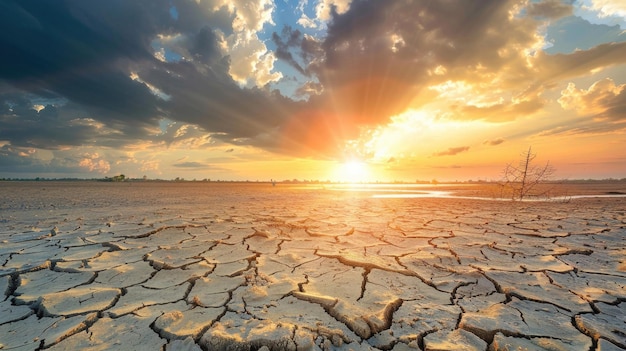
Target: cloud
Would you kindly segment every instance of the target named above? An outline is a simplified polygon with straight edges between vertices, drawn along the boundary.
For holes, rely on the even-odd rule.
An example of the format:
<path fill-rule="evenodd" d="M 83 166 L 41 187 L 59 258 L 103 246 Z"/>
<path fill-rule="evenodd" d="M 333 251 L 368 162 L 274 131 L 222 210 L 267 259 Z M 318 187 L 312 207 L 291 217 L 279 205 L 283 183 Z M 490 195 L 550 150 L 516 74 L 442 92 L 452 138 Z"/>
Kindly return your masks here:
<path fill-rule="evenodd" d="M 5 27 L 0 36 L 0 44 L 6 54 L 0 60 L 0 77 L 21 90 L 48 97 L 61 97 L 89 107 L 91 112 L 105 115 L 114 120 L 140 124 L 152 122 L 157 114 L 157 99 L 146 86 L 130 79 L 125 72 L 129 62 L 140 62 L 151 58 L 149 42 L 145 35 L 153 30 L 152 25 L 142 13 L 152 11 L 153 15 L 160 15 L 144 1 L 130 2 L 114 1 L 110 7 L 98 2 L 88 1 L 69 4 L 46 0 L 9 2 L 9 8 L 14 11 L 7 14 L 7 21 L 2 22 Z M 11 18 L 14 12 L 28 15 L 32 22 L 38 24 L 25 31 L 18 18 Z M 134 21 L 118 21 L 114 23 L 94 19 L 117 15 L 131 17 Z M 125 121 L 127 115 L 133 115 L 133 121 Z"/>
<path fill-rule="evenodd" d="M 240 87 L 232 72 L 246 65 L 251 71 L 238 71 L 240 76 L 253 77 L 255 84 L 264 85 L 278 76 L 270 72 L 273 59 L 252 37 L 249 42 L 226 42 L 235 25 L 240 31 L 257 29 L 268 21 L 268 2 L 258 2 L 261 18 L 252 18 L 255 11 L 242 13 L 236 7 L 230 11 L 226 3 L 210 9 L 195 2 L 177 2 L 178 20 L 171 19 L 169 1 L 114 1 L 105 6 L 96 1 L 62 3 L 46 0 L 39 2 L 9 2 L 7 18 L 6 28 L 17 30 L 32 22 L 32 30 L 19 37 L 0 32 L 0 44 L 8 54 L 0 58 L 0 78 L 7 83 L 1 90 L 0 138 L 18 146 L 32 146 L 48 149 L 89 144 L 120 147 L 142 140 L 153 140 L 158 123 L 163 117 L 196 125 L 212 132 L 229 134 L 230 139 L 247 138 L 254 144 L 254 136 L 275 128 L 291 113 L 293 101 L 265 89 Z M 37 114 L 30 106 L 41 100 L 55 101 Z M 241 64 L 233 49 L 248 51 L 240 55 L 256 59 Z M 155 90 L 169 96 L 166 100 L 156 95 Z M 16 21 L 27 16 L 29 21 Z M 133 21 L 123 21 L 128 15 Z M 256 47 L 252 52 L 244 48 Z M 158 51 L 161 61 L 154 56 Z"/>
<path fill-rule="evenodd" d="M 212 168 L 209 164 L 193 161 L 189 161 L 185 162 L 181 162 L 173 164 L 174 167 L 183 168 L 190 168 L 203 169 Z"/>
<path fill-rule="evenodd" d="M 303 9 L 307 1 L 301 2 L 302 5 L 299 6 L 299 10 L 303 12 L 297 22 L 297 23 L 306 28 L 316 28 L 320 29 L 327 25 L 327 22 L 332 19 L 333 14 L 342 14 L 348 11 L 352 0 L 317 0 L 315 7 L 315 17 L 311 18 L 304 13 Z"/>
<path fill-rule="evenodd" d="M 323 86 L 319 83 L 315 82 L 311 82 L 309 81 L 298 88 L 295 93 L 295 96 L 300 97 L 309 97 L 314 95 L 318 95 L 322 94 L 323 90 Z"/>
<path fill-rule="evenodd" d="M 626 57 L 626 42 L 612 42 L 598 45 L 588 50 L 582 50 L 576 51 L 570 54 L 560 54 L 549 55 L 540 51 L 536 55 L 537 78 L 545 82 L 551 82 L 590 74 L 594 71 L 623 63 L 623 58 Z"/>
<path fill-rule="evenodd" d="M 103 174 L 109 172 L 111 168 L 109 162 L 104 159 L 100 158 L 101 157 L 97 154 L 85 154 L 83 158 L 79 161 L 79 166 L 85 168 L 91 172 L 97 172 Z"/>
<path fill-rule="evenodd" d="M 543 40 L 536 34 L 543 21 L 521 15 L 511 16 L 517 3 L 507 1 L 457 2 L 454 7 L 438 2 L 376 2 L 354 1 L 346 13 L 333 15 L 328 27 L 328 37 L 319 45 L 323 52 L 305 69 L 315 74 L 324 90 L 319 99 L 312 99 L 325 116 L 339 116 L 346 125 L 384 124 L 389 117 L 398 114 L 410 107 L 415 108 L 444 97 L 441 91 L 431 92 L 430 87 L 447 82 L 466 84 L 470 93 L 457 99 L 458 118 L 467 119 L 510 120 L 537 110 L 543 106 L 538 93 L 520 98 L 520 94 L 537 81 L 533 73 L 537 68 L 528 65 L 535 60 L 529 54 L 542 48 Z M 504 100 L 488 106 L 472 104 L 472 101 L 491 101 L 495 95 L 504 96 Z"/>
<path fill-rule="evenodd" d="M 574 12 L 573 11 L 571 4 L 564 3 L 560 0 L 545 0 L 540 2 L 532 2 L 528 5 L 527 12 L 528 10 L 528 15 L 533 16 L 551 18 L 558 18 L 570 15 Z"/>
<path fill-rule="evenodd" d="M 350 7 L 352 0 L 319 0 L 315 8 L 316 12 L 317 19 L 324 21 L 329 21 L 333 13 L 342 14 L 348 11 Z"/>
<path fill-rule="evenodd" d="M 577 121 L 569 123 L 566 125 L 560 125 L 540 131 L 532 136 L 543 137 L 564 136 L 587 135 L 604 135 L 617 133 L 621 133 L 626 130 L 626 121 L 619 121 L 611 123 L 599 123 L 596 121 L 590 120 L 587 118 L 583 118 Z"/>
<path fill-rule="evenodd" d="M 139 169 L 142 172 L 150 171 L 151 172 L 155 172 L 159 173 L 160 165 L 160 161 L 158 160 L 141 160 L 141 165 Z"/>
<path fill-rule="evenodd" d="M 190 150 L 203 149 L 216 145 L 216 140 L 210 133 L 196 125 L 177 122 L 172 122 L 164 129 L 158 137 L 154 138 L 154 144 L 167 146 L 168 148 L 175 149 Z"/>
<path fill-rule="evenodd" d="M 560 82 L 622 63 L 626 53 L 626 42 L 605 43 L 569 53 L 550 54 L 542 50 L 546 44 L 541 32 L 551 20 L 570 13 L 570 6 L 556 1 L 522 2 L 511 0 L 456 1 L 451 3 L 433 2 L 319 0 L 315 4 L 316 20 L 325 22 L 327 35 L 315 37 L 308 31 L 285 27 L 270 35 L 276 6 L 269 0 L 244 1 L 122 0 L 101 1 L 9 0 L 2 3 L 0 42 L 4 55 L 0 55 L 0 139 L 13 147 L 61 150 L 70 147 L 126 148 L 136 145 L 168 145 L 172 147 L 204 148 L 217 143 L 252 146 L 283 154 L 328 158 L 338 154 L 346 140 L 358 137 L 362 129 L 387 124 L 391 116 L 432 103 L 446 103 L 446 111 L 458 119 L 502 122 L 533 114 L 545 107 L 545 88 Z M 283 96 L 273 85 L 282 75 L 273 64 L 280 58 L 308 79 L 293 89 L 293 96 Z M 622 92 L 603 111 L 607 118 L 620 118 Z M 162 120 L 176 121 L 176 126 L 161 128 Z M 104 166 L 92 165 L 94 172 Z M 170 14 L 173 5 L 178 16 Z"/>
<path fill-rule="evenodd" d="M 183 171 L 217 171 L 215 172 L 227 170 L 226 169 L 206 162 L 194 161 L 183 161 L 172 164 L 173 168 Z"/>
<path fill-rule="evenodd" d="M 298 19 L 297 23 L 302 26 L 306 28 L 316 28 L 318 25 L 314 20 L 310 18 L 305 14 L 303 13 L 299 19 Z"/>
<path fill-rule="evenodd" d="M 503 138 L 495 138 L 497 139 L 490 140 L 486 140 L 482 143 L 485 145 L 494 146 L 499 145 L 505 142 L 505 139 Z"/>
<path fill-rule="evenodd" d="M 277 47 L 276 52 L 276 56 L 286 62 L 303 75 L 309 75 L 295 58 L 289 48 L 295 46 L 300 46 L 303 40 L 303 35 L 298 29 L 294 30 L 289 26 L 285 26 L 282 30 L 281 35 L 278 35 L 275 31 L 272 35 L 272 40 Z"/>
<path fill-rule="evenodd" d="M 101 145 L 118 146 L 126 145 L 131 142 L 133 136 L 145 133 L 142 127 L 134 129 L 130 126 L 121 126 L 126 131 L 126 135 L 112 128 L 93 118 L 83 116 L 84 109 L 72 103 L 67 103 L 63 106 L 47 105 L 38 111 L 32 108 L 32 103 L 26 96 L 14 94 L 0 94 L 0 140 L 9 141 L 13 146 L 24 147 L 33 147 L 51 150 L 74 146 L 88 145 L 97 143 Z"/>
<path fill-rule="evenodd" d="M 626 17 L 626 5 L 623 1 L 619 0 L 593 0 L 591 3 L 590 9 L 599 13 L 601 17 L 615 16 L 620 17 Z"/>
<path fill-rule="evenodd" d="M 455 119 L 466 120 L 474 120 L 481 119 L 493 122 L 501 122 L 513 120 L 520 116 L 527 116 L 539 111 L 545 104 L 543 100 L 538 96 L 530 99 L 504 103 L 500 103 L 489 106 L 483 107 L 472 105 L 452 105 L 452 111 L 459 111 Z"/>
<path fill-rule="evenodd" d="M 105 173 L 109 171 L 112 166 L 105 156 L 84 148 L 80 148 L 69 150 L 57 150 L 50 152 L 43 152 L 34 148 L 15 147 L 7 144 L 0 146 L 0 172 L 7 174 L 11 174 L 17 177 L 31 177 L 36 174 L 47 177 L 88 177 L 90 173 Z"/>
<path fill-rule="evenodd" d="M 5 145 L 0 146 L 0 170 L 4 172 L 11 172 L 18 171 L 23 168 L 29 168 L 36 164 L 41 165 L 35 155 L 32 155 L 37 152 L 35 150 L 16 147 Z"/>
<path fill-rule="evenodd" d="M 229 73 L 234 80 L 243 85 L 264 86 L 271 82 L 276 81 L 282 77 L 281 72 L 273 72 L 273 65 L 276 59 L 274 53 L 270 52 L 262 41 L 257 37 L 257 32 L 261 30 L 266 23 L 272 24 L 272 14 L 274 7 L 272 0 L 233 0 L 231 1 L 223 1 L 223 6 L 227 6 L 235 15 L 232 24 L 233 33 L 224 37 L 226 53 L 230 58 L 230 64 Z"/>
<path fill-rule="evenodd" d="M 626 84 L 616 85 L 614 81 L 610 78 L 606 78 L 592 84 L 588 89 L 577 89 L 574 83 L 569 83 L 566 89 L 561 92 L 561 97 L 557 100 L 564 109 L 576 111 L 579 115 L 591 115 L 598 119 L 614 121 L 626 121 Z"/>
<path fill-rule="evenodd" d="M 451 156 L 456 155 L 460 153 L 468 151 L 471 148 L 468 146 L 464 146 L 460 147 L 456 147 L 450 148 L 444 151 L 438 152 L 433 154 L 433 156 L 438 156 L 436 157 L 443 156 Z"/>
<path fill-rule="evenodd" d="M 626 84 L 617 85 L 612 78 L 605 78 L 591 84 L 587 89 L 577 88 L 575 84 L 570 82 L 561 92 L 561 96 L 557 101 L 563 109 L 573 111 L 578 117 L 569 118 L 566 123 L 560 123 L 538 132 L 537 136 L 546 137 L 558 135 L 595 134 L 603 134 L 614 133 L 626 130 Z"/>

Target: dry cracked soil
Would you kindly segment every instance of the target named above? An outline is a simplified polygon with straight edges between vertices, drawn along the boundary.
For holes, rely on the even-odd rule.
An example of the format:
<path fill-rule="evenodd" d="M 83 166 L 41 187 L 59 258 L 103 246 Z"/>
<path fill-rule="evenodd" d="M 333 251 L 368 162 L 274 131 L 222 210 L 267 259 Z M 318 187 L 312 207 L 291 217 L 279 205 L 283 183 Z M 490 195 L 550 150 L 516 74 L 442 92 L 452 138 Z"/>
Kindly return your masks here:
<path fill-rule="evenodd" d="M 363 193 L 316 190 L 226 186 L 209 188 L 163 186 L 37 184 L 3 188 L 0 229 L 0 350 L 499 350 L 626 350 L 626 206 L 623 198 L 592 198 L 558 202 L 514 202 L 445 198 L 375 198 Z"/>

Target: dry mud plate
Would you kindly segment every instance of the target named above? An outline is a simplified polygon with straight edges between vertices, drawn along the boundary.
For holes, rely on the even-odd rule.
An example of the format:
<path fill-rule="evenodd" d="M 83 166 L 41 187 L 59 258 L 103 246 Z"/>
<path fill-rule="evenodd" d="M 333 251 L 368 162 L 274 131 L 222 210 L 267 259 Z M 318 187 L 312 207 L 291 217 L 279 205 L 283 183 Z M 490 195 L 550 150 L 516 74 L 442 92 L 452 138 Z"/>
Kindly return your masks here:
<path fill-rule="evenodd" d="M 624 198 L 575 199 L 567 202 L 514 202 L 445 198 L 372 198 L 369 194 L 315 189 L 222 185 L 189 186 L 120 184 L 39 184 L 0 189 L 4 198 L 0 214 L 0 350 L 615 350 L 626 350 L 626 207 Z"/>

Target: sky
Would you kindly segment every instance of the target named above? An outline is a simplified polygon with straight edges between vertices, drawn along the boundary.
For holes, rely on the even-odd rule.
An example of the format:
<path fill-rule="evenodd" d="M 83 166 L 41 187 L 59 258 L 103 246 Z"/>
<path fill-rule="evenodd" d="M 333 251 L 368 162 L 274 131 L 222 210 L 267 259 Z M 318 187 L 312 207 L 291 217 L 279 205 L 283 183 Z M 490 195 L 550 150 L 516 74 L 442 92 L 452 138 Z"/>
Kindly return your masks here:
<path fill-rule="evenodd" d="M 129 178 L 240 180 L 329 180 L 333 181 L 498 180 L 508 162 L 515 164 L 530 146 L 538 164 L 551 163 L 557 179 L 626 178 L 626 0 L 298 0 L 1 0 L 0 13 L 0 178 L 102 178 L 122 174 Z"/>

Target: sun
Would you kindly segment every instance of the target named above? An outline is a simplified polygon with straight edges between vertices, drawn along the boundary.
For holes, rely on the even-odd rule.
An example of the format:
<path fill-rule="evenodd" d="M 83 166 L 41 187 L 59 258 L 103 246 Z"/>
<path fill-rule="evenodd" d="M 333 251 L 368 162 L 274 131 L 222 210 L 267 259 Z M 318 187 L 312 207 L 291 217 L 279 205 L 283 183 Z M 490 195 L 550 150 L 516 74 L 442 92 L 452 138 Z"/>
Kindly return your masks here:
<path fill-rule="evenodd" d="M 343 163 L 338 166 L 335 172 L 335 179 L 342 182 L 348 182 L 353 183 L 371 181 L 371 173 L 368 165 L 365 161 L 358 160 L 352 159 L 354 160 L 349 160 Z"/>

